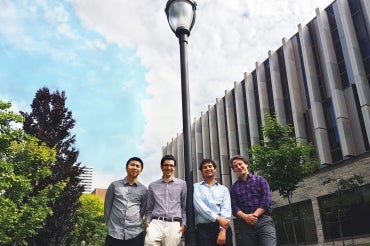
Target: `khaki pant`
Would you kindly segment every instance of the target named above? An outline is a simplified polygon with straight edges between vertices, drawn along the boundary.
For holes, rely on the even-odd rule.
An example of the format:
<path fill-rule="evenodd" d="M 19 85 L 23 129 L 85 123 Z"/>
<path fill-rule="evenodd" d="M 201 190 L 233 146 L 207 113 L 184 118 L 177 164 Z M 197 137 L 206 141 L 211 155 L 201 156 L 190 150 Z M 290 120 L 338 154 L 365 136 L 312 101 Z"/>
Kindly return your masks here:
<path fill-rule="evenodd" d="M 181 241 L 182 234 L 183 233 L 179 232 L 180 228 L 180 222 L 169 222 L 161 220 L 153 219 L 150 223 L 148 228 L 147 226 L 145 241 L 145 246 L 178 246 Z"/>

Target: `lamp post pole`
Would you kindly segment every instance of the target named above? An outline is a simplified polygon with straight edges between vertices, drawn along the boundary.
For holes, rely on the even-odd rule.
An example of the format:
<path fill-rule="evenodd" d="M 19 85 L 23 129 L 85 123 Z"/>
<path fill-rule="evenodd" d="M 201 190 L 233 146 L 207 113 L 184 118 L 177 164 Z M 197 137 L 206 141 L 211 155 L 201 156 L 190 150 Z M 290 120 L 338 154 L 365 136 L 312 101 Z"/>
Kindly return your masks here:
<path fill-rule="evenodd" d="M 179 39 L 180 51 L 181 86 L 182 100 L 183 133 L 184 149 L 185 179 L 187 186 L 187 202 L 186 206 L 187 226 L 185 236 L 185 242 L 187 246 L 192 246 L 197 245 L 195 229 L 195 221 L 193 199 L 193 169 L 191 161 L 191 130 L 190 109 L 189 90 L 188 67 L 187 47 L 188 43 L 188 37 L 195 20 L 195 15 L 196 3 L 192 0 L 168 0 L 165 11 L 171 28 Z"/>
<path fill-rule="evenodd" d="M 191 126 L 190 113 L 189 90 L 188 75 L 187 52 L 187 34 L 179 35 L 180 53 L 181 80 L 182 104 L 183 126 L 184 153 L 185 171 L 185 178 L 187 185 L 187 204 L 186 208 L 187 220 L 186 241 L 186 245 L 196 245 L 195 225 L 195 221 L 193 201 L 193 171 L 191 159 Z"/>

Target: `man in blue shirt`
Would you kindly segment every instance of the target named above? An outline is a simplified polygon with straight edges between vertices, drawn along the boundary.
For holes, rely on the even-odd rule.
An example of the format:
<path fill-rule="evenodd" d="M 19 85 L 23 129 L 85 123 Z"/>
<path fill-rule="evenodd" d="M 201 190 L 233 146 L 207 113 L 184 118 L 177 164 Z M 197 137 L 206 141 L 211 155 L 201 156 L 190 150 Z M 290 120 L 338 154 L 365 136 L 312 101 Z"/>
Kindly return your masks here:
<path fill-rule="evenodd" d="M 229 224 L 231 216 L 231 204 L 229 191 L 226 187 L 218 183 L 215 177 L 217 167 L 214 161 L 210 159 L 205 159 L 199 164 L 199 169 L 201 172 L 204 179 L 202 182 L 196 183 L 194 185 L 194 200 L 193 198 L 195 214 L 196 231 L 199 245 L 204 246 L 212 246 L 219 245 L 232 246 L 232 232 Z"/>
<path fill-rule="evenodd" d="M 273 221 L 270 215 L 271 213 L 271 198 L 270 187 L 266 179 L 261 176 L 249 173 L 247 160 L 241 156 L 234 156 L 230 161 L 231 166 L 238 179 L 232 186 L 230 191 L 231 195 L 232 211 L 234 216 L 241 219 L 240 228 L 240 234 L 247 246 L 276 246 L 276 233 Z"/>
<path fill-rule="evenodd" d="M 104 205 L 104 216 L 107 228 L 108 235 L 106 237 L 105 246 L 142 246 L 144 243 L 144 234 L 142 224 L 142 219 L 145 213 L 147 202 L 147 190 L 145 186 L 140 183 L 137 179 L 143 168 L 143 163 L 141 159 L 137 157 L 131 157 L 126 164 L 126 168 L 127 176 L 123 179 L 112 182 L 109 186 L 106 193 Z"/>

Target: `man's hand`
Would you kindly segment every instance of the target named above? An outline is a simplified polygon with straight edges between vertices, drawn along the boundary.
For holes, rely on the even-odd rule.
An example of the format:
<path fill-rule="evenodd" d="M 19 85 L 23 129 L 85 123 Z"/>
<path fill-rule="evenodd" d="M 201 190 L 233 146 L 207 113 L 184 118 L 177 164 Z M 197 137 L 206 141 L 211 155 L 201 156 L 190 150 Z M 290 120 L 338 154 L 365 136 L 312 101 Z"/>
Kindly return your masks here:
<path fill-rule="evenodd" d="M 184 233 L 186 229 L 186 226 L 185 225 L 181 225 L 179 231 L 179 233 Z"/>
<path fill-rule="evenodd" d="M 221 228 L 218 234 L 217 241 L 217 245 L 224 245 L 226 242 L 226 230 L 222 228 L 222 230 Z"/>
<path fill-rule="evenodd" d="M 223 227 L 226 231 L 227 230 L 229 226 L 229 220 L 225 218 L 221 217 L 219 217 L 215 220 L 218 222 L 219 226 Z"/>
<path fill-rule="evenodd" d="M 257 223 L 258 219 L 258 217 L 254 214 L 246 214 L 241 211 L 238 211 L 237 213 L 237 217 L 238 217 L 245 221 L 247 224 L 254 225 Z"/>
<path fill-rule="evenodd" d="M 253 214 L 244 214 L 243 219 L 246 223 L 253 225 L 255 225 L 257 223 L 258 219 L 258 217 Z"/>

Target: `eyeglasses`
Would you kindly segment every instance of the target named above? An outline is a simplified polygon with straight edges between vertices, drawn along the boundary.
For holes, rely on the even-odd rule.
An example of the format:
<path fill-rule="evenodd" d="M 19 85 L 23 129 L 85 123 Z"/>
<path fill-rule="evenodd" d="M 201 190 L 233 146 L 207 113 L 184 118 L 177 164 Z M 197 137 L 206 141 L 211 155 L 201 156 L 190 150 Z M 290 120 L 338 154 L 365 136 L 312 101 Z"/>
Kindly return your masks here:
<path fill-rule="evenodd" d="M 175 165 L 171 164 L 164 164 L 161 166 L 166 167 L 175 167 Z"/>

